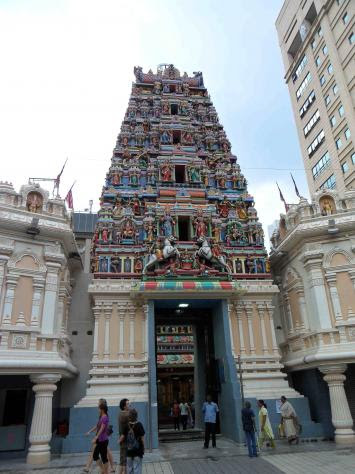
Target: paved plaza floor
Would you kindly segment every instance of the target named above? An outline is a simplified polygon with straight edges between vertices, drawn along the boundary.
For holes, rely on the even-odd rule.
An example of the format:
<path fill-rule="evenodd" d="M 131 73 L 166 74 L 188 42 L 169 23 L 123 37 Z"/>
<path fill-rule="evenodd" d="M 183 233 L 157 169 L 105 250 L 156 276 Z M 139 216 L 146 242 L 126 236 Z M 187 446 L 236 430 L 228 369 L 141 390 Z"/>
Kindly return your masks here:
<path fill-rule="evenodd" d="M 310 442 L 291 447 L 286 443 L 278 442 L 276 450 L 266 449 L 262 451 L 261 456 L 251 459 L 247 456 L 245 447 L 236 444 L 228 440 L 220 438 L 216 449 L 212 448 L 204 450 L 200 441 L 172 443 L 168 443 L 161 445 L 160 449 L 145 455 L 144 460 L 143 474 L 303 474 L 355 474 L 355 448 L 345 447 L 337 447 L 334 443 L 326 442 Z M 0 461 L 0 474 L 80 474 L 88 456 L 82 454 L 54 457 L 48 465 L 34 468 L 25 464 L 23 460 L 16 460 Z M 95 474 L 99 472 L 95 466 L 91 472 Z M 118 460 L 118 452 L 114 452 L 114 459 Z"/>

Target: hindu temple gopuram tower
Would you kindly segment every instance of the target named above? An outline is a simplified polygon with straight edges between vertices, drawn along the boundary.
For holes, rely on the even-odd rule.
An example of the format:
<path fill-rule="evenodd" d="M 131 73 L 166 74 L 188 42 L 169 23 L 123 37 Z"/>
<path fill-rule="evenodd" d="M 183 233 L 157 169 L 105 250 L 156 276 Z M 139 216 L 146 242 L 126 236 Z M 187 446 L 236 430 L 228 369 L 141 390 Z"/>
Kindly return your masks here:
<path fill-rule="evenodd" d="M 174 399 L 185 399 L 194 402 L 197 427 L 201 425 L 200 407 L 208 391 L 220 404 L 220 432 L 233 439 L 241 439 L 240 409 L 241 405 L 241 389 L 237 372 L 237 359 L 241 357 L 244 379 L 243 386 L 245 398 L 271 400 L 269 412 L 274 423 L 279 423 L 275 401 L 282 394 L 294 399 L 306 431 L 316 429 L 307 416 L 307 401 L 289 386 L 282 371 L 273 322 L 272 296 L 279 290 L 272 284 L 262 230 L 252 196 L 248 193 L 247 184 L 204 83 L 202 73 L 182 74 L 172 65 L 161 65 L 156 72 L 143 73 L 141 66 L 134 69 L 135 80 L 102 192 L 91 257 L 93 280 L 89 287 L 95 320 L 93 352 L 87 394 L 71 412 L 79 427 L 82 415 L 95 407 L 100 396 L 106 398 L 112 407 L 117 407 L 120 399 L 127 396 L 138 410 L 148 434 L 148 446 L 157 447 L 158 429 L 169 422 L 170 406 Z"/>

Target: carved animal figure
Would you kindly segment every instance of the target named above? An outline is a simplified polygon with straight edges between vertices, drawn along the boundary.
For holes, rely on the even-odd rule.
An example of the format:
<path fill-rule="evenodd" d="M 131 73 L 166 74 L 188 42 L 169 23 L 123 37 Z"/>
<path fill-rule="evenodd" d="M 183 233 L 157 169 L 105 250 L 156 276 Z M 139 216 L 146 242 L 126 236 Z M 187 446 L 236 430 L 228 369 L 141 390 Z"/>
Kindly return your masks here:
<path fill-rule="evenodd" d="M 151 250 L 151 252 L 148 258 L 148 262 L 146 264 L 143 269 L 143 275 L 150 269 L 154 268 L 158 262 L 163 262 L 173 257 L 179 258 L 180 254 L 178 250 L 175 246 L 176 240 L 173 236 L 171 236 L 164 239 L 163 248 L 162 252 L 157 252 L 154 247 Z"/>
<path fill-rule="evenodd" d="M 219 266 L 222 270 L 230 274 L 232 273 L 230 268 L 227 263 L 225 257 L 222 255 L 214 255 L 210 246 L 206 238 L 202 236 L 197 240 L 197 244 L 199 247 L 195 254 L 195 258 L 202 258 L 206 260 L 210 265 L 215 266 Z"/>

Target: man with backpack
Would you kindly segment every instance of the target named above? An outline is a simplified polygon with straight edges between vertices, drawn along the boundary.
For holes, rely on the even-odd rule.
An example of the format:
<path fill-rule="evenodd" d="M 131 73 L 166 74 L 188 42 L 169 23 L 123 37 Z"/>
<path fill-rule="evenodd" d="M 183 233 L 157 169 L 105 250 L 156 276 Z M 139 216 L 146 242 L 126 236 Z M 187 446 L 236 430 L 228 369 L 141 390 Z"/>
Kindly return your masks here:
<path fill-rule="evenodd" d="M 249 457 L 257 457 L 256 437 L 255 418 L 255 412 L 251 409 L 251 405 L 249 401 L 246 401 L 242 410 L 241 409 L 243 429 L 245 433 L 246 441 L 248 449 Z"/>
<path fill-rule="evenodd" d="M 127 453 L 127 474 L 142 474 L 142 463 L 144 452 L 144 439 L 145 431 L 143 425 L 137 420 L 138 416 L 136 409 L 130 409 L 128 419 L 128 424 L 120 438 L 120 442 L 125 441 L 126 445 Z"/>

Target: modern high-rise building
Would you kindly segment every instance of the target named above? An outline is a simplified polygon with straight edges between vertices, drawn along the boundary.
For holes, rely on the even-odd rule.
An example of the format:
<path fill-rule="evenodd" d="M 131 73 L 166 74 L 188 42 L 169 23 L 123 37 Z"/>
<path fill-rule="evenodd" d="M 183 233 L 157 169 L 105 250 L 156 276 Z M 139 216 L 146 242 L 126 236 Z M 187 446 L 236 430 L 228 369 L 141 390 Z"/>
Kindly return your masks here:
<path fill-rule="evenodd" d="M 355 45 L 354 18 L 355 2 L 348 0 L 285 0 L 276 22 L 276 26 L 285 69 L 285 79 L 288 86 L 309 187 L 311 193 L 324 188 L 336 188 L 340 191 L 355 188 L 355 154 L 354 150 L 355 120 L 354 110 L 355 98 Z"/>

